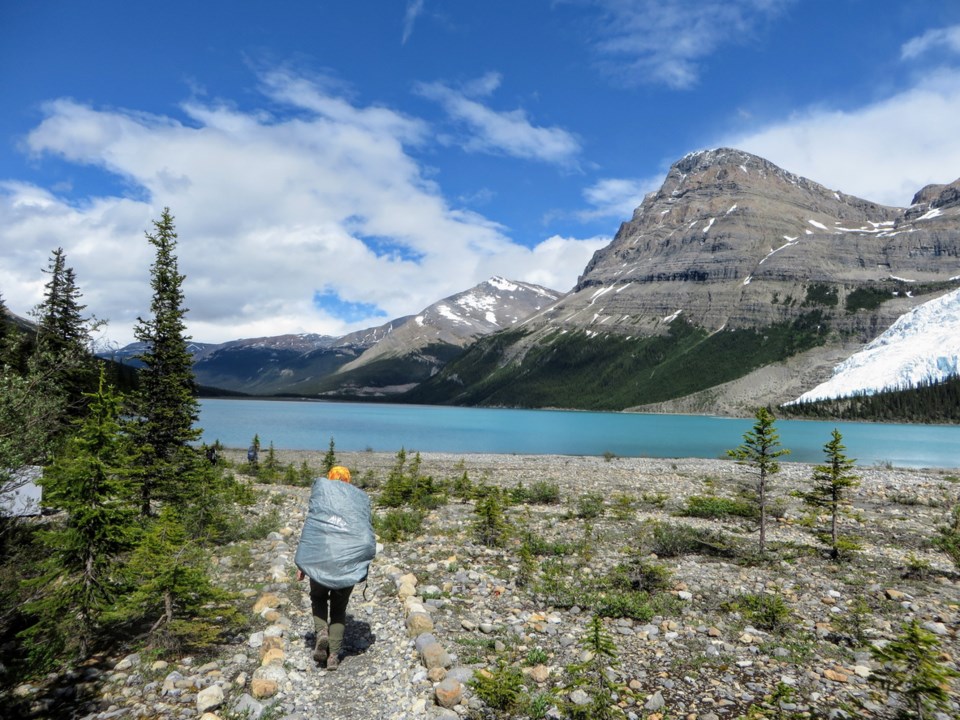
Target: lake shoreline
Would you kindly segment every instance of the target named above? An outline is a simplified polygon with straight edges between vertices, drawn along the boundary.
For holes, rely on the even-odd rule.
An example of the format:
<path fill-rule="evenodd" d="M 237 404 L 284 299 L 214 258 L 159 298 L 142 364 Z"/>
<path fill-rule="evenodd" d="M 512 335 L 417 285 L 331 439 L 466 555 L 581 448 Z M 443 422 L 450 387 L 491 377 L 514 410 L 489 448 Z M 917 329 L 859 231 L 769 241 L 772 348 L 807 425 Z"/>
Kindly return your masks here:
<path fill-rule="evenodd" d="M 224 446 L 246 448 L 256 434 L 264 451 L 268 448 L 326 452 L 330 439 L 335 440 L 337 451 L 393 453 L 404 447 L 408 452 L 484 455 L 510 455 L 630 458 L 686 458 L 725 459 L 727 450 L 737 446 L 753 423 L 749 419 L 720 416 L 544 410 L 515 410 L 288 401 L 224 402 L 209 399 L 202 404 L 199 422 L 205 443 L 221 442 Z M 777 421 L 781 446 L 791 450 L 788 461 L 820 463 L 823 458 L 823 447 L 835 428 L 841 432 L 848 456 L 863 464 L 917 468 L 960 468 L 960 427 L 869 423 L 831 423 L 808 419 Z"/>
<path fill-rule="evenodd" d="M 444 479 L 455 477 L 466 471 L 475 481 L 484 475 L 514 478 L 522 483 L 553 478 L 559 480 L 566 477 L 599 479 L 607 475 L 612 490 L 630 489 L 652 478 L 659 478 L 659 483 L 675 481 L 680 484 L 681 477 L 713 477 L 743 480 L 752 477 L 750 469 L 731 459 L 713 458 L 610 457 L 582 455 L 422 452 L 409 451 L 407 457 L 408 466 L 416 454 L 420 456 L 422 473 Z M 871 487 L 894 487 L 906 491 L 913 486 L 952 485 L 960 480 L 956 468 L 915 468 L 878 465 L 857 465 L 854 470 L 862 479 L 862 492 Z M 384 478 L 397 461 L 397 453 L 372 451 L 336 452 L 338 462 L 348 467 L 356 476 L 372 473 Z M 773 476 L 772 482 L 790 491 L 801 487 L 812 473 L 815 464 L 780 460 L 781 472 Z M 312 450 L 275 450 L 278 463 L 299 467 L 304 461 L 313 469 L 321 468 L 326 451 Z M 228 448 L 223 451 L 227 458 L 241 467 L 246 464 L 246 449 Z M 264 459 L 265 451 L 261 448 L 260 461 Z"/>
<path fill-rule="evenodd" d="M 485 453 L 471 452 L 457 453 L 408 450 L 408 460 L 419 454 L 426 472 L 451 469 L 462 463 L 467 470 L 471 468 L 527 466 L 532 463 L 540 465 L 545 471 L 556 471 L 580 465 L 588 467 L 631 468 L 638 472 L 653 471 L 681 463 L 685 466 L 699 466 L 702 471 L 728 473 L 733 466 L 746 473 L 746 468 L 727 458 L 676 457 L 672 458 L 648 457 L 630 457 L 594 455 L 565 455 L 545 453 Z M 340 463 L 352 469 L 380 469 L 392 467 L 396 461 L 397 453 L 377 450 L 343 451 L 336 450 L 336 455 Z M 897 476 L 906 474 L 935 477 L 960 475 L 959 467 L 904 467 L 884 464 L 856 465 L 855 472 L 875 476 L 888 473 Z M 291 449 L 275 449 L 279 463 L 298 465 L 305 460 L 312 466 L 321 466 L 327 450 Z M 803 462 L 780 458 L 780 465 L 792 475 L 811 472 L 815 463 Z M 237 463 L 245 463 L 247 456 L 246 448 L 223 448 L 224 455 Z M 261 448 L 259 457 L 262 462 L 267 449 Z"/>

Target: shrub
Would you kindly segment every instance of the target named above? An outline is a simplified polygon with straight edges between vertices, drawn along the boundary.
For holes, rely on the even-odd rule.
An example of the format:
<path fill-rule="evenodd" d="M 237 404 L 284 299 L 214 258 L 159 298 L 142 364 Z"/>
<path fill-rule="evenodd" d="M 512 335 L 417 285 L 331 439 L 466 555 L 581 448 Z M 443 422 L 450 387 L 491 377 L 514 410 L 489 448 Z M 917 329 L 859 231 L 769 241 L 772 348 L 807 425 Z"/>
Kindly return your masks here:
<path fill-rule="evenodd" d="M 561 497 L 559 485 L 555 482 L 545 481 L 535 481 L 527 492 L 528 502 L 535 504 L 556 504 L 560 502 Z"/>
<path fill-rule="evenodd" d="M 759 510 L 755 503 L 745 500 L 734 499 L 716 496 L 692 496 L 687 499 L 687 507 L 678 514 L 685 516 L 716 519 L 733 516 L 754 519 L 759 517 Z"/>
<path fill-rule="evenodd" d="M 559 560 L 549 559 L 543 563 L 540 582 L 536 585 L 536 592 L 540 599 L 547 603 L 559 608 L 569 608 L 584 602 L 586 598 L 586 589 L 567 576 L 564 566 Z"/>
<path fill-rule="evenodd" d="M 917 556 L 912 552 L 907 555 L 905 567 L 902 573 L 903 577 L 908 579 L 923 580 L 928 577 L 932 569 L 929 561 Z"/>
<path fill-rule="evenodd" d="M 640 498 L 640 502 L 645 505 L 650 505 L 659 508 L 663 508 L 668 500 L 668 495 L 661 492 L 644 492 Z"/>
<path fill-rule="evenodd" d="M 524 702 L 523 712 L 532 720 L 540 720 L 546 717 L 551 707 L 558 701 L 554 696 L 547 692 L 542 692 L 531 696 Z"/>
<path fill-rule="evenodd" d="M 850 606 L 847 612 L 830 621 L 840 634 L 844 636 L 845 640 L 854 647 L 864 646 L 867 642 L 868 621 L 872 616 L 874 611 L 863 597 L 857 597 Z"/>
<path fill-rule="evenodd" d="M 281 523 L 279 509 L 275 507 L 270 509 L 267 513 L 257 515 L 245 525 L 239 537 L 248 540 L 257 540 L 264 539 L 271 533 L 279 530 Z"/>
<path fill-rule="evenodd" d="M 952 509 L 947 524 L 938 528 L 938 535 L 933 542 L 934 546 L 946 554 L 957 568 L 960 568 L 960 504 L 956 504 Z"/>
<path fill-rule="evenodd" d="M 650 601 L 650 596 L 644 592 L 634 591 L 598 592 L 590 603 L 597 616 L 611 618 L 629 618 L 642 622 L 649 622 L 656 613 Z"/>
<path fill-rule="evenodd" d="M 515 577 L 515 581 L 518 587 L 524 587 L 529 585 L 534 576 L 537 565 L 533 552 L 528 543 L 524 541 L 520 545 L 518 552 L 518 570 Z"/>
<path fill-rule="evenodd" d="M 529 648 L 525 659 L 526 665 L 533 666 L 546 663 L 549 658 L 547 653 L 540 647 Z"/>
<path fill-rule="evenodd" d="M 462 500 L 468 500 L 473 494 L 474 490 L 472 482 L 466 470 L 463 470 L 462 474 L 456 477 L 451 484 L 451 492 L 453 496 Z"/>
<path fill-rule="evenodd" d="M 380 504 L 389 507 L 396 508 L 406 505 L 422 509 L 437 508 L 446 501 L 441 489 L 430 476 L 425 476 L 420 474 L 421 460 L 420 453 L 416 454 L 413 461 L 407 467 L 407 453 L 402 448 L 397 454 L 397 460 L 390 472 L 379 499 Z"/>
<path fill-rule="evenodd" d="M 519 668 L 501 661 L 494 672 L 480 672 L 476 673 L 470 683 L 477 697 L 490 707 L 496 710 L 509 713 L 518 707 L 523 697 L 523 675 Z"/>
<path fill-rule="evenodd" d="M 959 672 L 942 661 L 939 652 L 939 642 L 936 636 L 919 625 L 918 621 L 914 620 L 905 626 L 901 635 L 883 647 L 871 647 L 871 653 L 874 660 L 881 663 L 881 667 L 870 676 L 869 680 L 877 684 L 900 708 L 903 716 L 919 718 L 933 718 L 936 711 L 950 712 L 951 682 L 960 676 Z"/>
<path fill-rule="evenodd" d="M 575 547 L 572 543 L 561 541 L 549 541 L 540 535 L 535 535 L 529 532 L 525 532 L 523 538 L 523 544 L 528 547 L 533 554 L 540 556 L 563 556 L 573 554 Z"/>
<path fill-rule="evenodd" d="M 737 600 L 729 604 L 729 609 L 733 611 L 739 611 L 744 618 L 760 629 L 772 632 L 780 631 L 786 626 L 791 615 L 790 609 L 780 595 L 771 595 L 762 593 L 756 594 L 747 593 L 739 596 Z"/>
<path fill-rule="evenodd" d="M 654 591 L 665 589 L 669 584 L 671 573 L 669 569 L 662 565 L 641 559 L 633 559 L 627 562 L 616 565 L 607 577 L 607 581 L 612 587 L 631 590 Z"/>
<path fill-rule="evenodd" d="M 627 493 L 616 493 L 613 497 L 613 514 L 616 519 L 622 521 L 628 521 L 634 517 L 636 506 L 636 502 L 635 497 Z"/>
<path fill-rule="evenodd" d="M 503 500 L 499 491 L 485 493 L 477 502 L 474 510 L 476 517 L 474 524 L 474 530 L 480 543 L 489 547 L 500 547 L 505 544 L 510 532 L 510 527 L 503 513 Z"/>
<path fill-rule="evenodd" d="M 692 527 L 687 525 L 656 522 L 651 525 L 649 539 L 650 551 L 661 557 L 674 557 L 692 554 L 703 554 L 724 557 L 732 557 L 735 553 L 736 547 L 731 539 L 721 533 Z"/>
<path fill-rule="evenodd" d="M 528 495 L 528 491 L 523 485 L 521 481 L 518 481 L 515 487 L 506 492 L 506 498 L 512 505 L 527 503 Z"/>
<path fill-rule="evenodd" d="M 355 486 L 361 489 L 379 489 L 381 482 L 373 470 L 367 470 L 361 475 L 355 477 L 354 481 Z"/>
<path fill-rule="evenodd" d="M 838 289 L 823 283 L 813 283 L 807 287 L 806 296 L 801 307 L 820 305 L 831 307 L 837 306 L 839 301 L 838 293 Z"/>
<path fill-rule="evenodd" d="M 389 542 L 399 542 L 419 533 L 423 522 L 423 514 L 418 510 L 410 510 L 394 509 L 374 517 L 374 528 L 383 540 Z"/>
<path fill-rule="evenodd" d="M 573 679 L 573 683 L 567 690 L 580 689 L 588 693 L 591 702 L 579 706 L 571 702 L 565 703 L 565 709 L 569 717 L 575 720 L 609 720 L 626 716 L 618 706 L 618 701 L 631 696 L 630 690 L 614 682 L 615 673 L 610 673 L 620 665 L 615 643 L 598 615 L 594 615 L 589 622 L 583 644 L 585 661 L 567 667 L 568 673 Z"/>
<path fill-rule="evenodd" d="M 603 515 L 604 511 L 604 494 L 597 492 L 589 492 L 577 497 L 575 516 L 582 519 L 594 519 Z"/>

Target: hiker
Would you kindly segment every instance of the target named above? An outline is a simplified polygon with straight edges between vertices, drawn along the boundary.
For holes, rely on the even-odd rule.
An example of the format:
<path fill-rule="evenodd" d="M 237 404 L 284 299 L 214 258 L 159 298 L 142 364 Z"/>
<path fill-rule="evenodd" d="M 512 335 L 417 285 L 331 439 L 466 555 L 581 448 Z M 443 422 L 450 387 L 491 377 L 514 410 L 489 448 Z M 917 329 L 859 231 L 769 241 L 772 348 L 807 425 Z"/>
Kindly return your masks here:
<path fill-rule="evenodd" d="M 252 464 L 256 464 L 258 460 L 258 449 L 256 445 L 252 445 L 248 448 L 247 457 L 248 463 Z"/>
<path fill-rule="evenodd" d="M 311 604 L 316 636 L 313 658 L 329 671 L 338 669 L 345 630 L 347 605 L 354 586 L 366 579 L 370 563 L 376 552 L 376 542 L 372 525 L 371 503 L 366 493 L 352 485 L 349 470 L 342 466 L 334 466 L 325 478 L 317 478 L 313 483 L 306 517 L 294 561 L 298 569 L 297 580 L 309 578 Z"/>

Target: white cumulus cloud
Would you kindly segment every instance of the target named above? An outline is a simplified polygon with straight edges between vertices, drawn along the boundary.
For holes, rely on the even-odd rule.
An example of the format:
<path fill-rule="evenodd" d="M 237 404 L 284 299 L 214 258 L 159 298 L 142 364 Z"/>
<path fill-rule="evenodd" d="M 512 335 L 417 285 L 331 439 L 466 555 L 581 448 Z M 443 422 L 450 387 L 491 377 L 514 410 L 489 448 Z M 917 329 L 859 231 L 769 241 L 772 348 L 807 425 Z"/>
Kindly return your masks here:
<path fill-rule="evenodd" d="M 579 212 L 580 219 L 589 220 L 608 217 L 626 219 L 632 217 L 634 211 L 641 203 L 646 194 L 659 188 L 663 181 L 663 177 L 659 175 L 651 178 L 611 178 L 601 179 L 583 191 L 583 196 L 592 208 Z"/>
<path fill-rule="evenodd" d="M 838 190 L 887 205 L 902 206 L 909 204 L 914 193 L 926 184 L 953 182 L 960 173 L 960 135 L 956 131 L 956 118 L 960 116 L 960 71 L 947 69 L 926 75 L 913 86 L 878 101 L 856 108 L 844 110 L 816 108 L 801 112 L 754 131 L 722 137 L 714 145 L 733 146 L 764 157 L 786 169 Z"/>
<path fill-rule="evenodd" d="M 945 28 L 937 28 L 929 30 L 920 36 L 911 39 L 902 46 L 900 56 L 904 59 L 915 59 L 935 49 L 945 49 L 953 53 L 960 54 L 960 25 L 955 25 Z"/>
<path fill-rule="evenodd" d="M 677 89 L 686 89 L 696 84 L 699 78 L 700 63 L 724 45 L 743 42 L 749 39 L 762 23 L 778 15 L 792 0 L 593 0 L 590 4 L 597 6 L 602 15 L 595 45 L 602 56 L 614 58 L 607 70 L 628 82 L 660 84 Z"/>
<path fill-rule="evenodd" d="M 343 333 L 411 313 L 496 274 L 565 291 L 571 287 L 597 245 L 597 240 L 549 238 L 531 249 L 513 241 L 497 222 L 452 206 L 407 150 L 428 140 L 426 124 L 386 107 L 356 105 L 321 82 L 278 70 L 261 78 L 273 110 L 240 110 L 228 103 L 190 101 L 182 106 L 180 118 L 150 115 L 133 110 L 103 109 L 63 98 L 46 105 L 44 119 L 28 134 L 26 146 L 39 162 L 50 156 L 119 177 L 129 193 L 68 201 L 48 189 L 11 179 L 0 181 L 0 246 L 5 247 L 0 283 L 8 307 L 21 313 L 41 299 L 47 257 L 61 245 L 76 275 L 88 313 L 110 320 L 109 337 L 122 344 L 131 340 L 135 317 L 149 312 L 149 266 L 153 258 L 144 234 L 164 206 L 172 208 L 179 236 L 177 252 L 185 283 L 188 328 L 195 340 L 212 341 L 295 332 Z M 315 306 L 314 297 L 332 297 L 371 310 L 371 317 L 343 319 L 333 307 Z"/>
<path fill-rule="evenodd" d="M 581 151 L 580 142 L 574 134 L 562 128 L 538 126 L 532 123 L 524 110 L 497 111 L 473 98 L 478 95 L 490 95 L 500 84 L 500 75 L 491 72 L 459 91 L 439 82 L 418 84 L 417 90 L 423 96 L 439 103 L 451 119 L 466 130 L 462 141 L 464 148 L 470 151 L 506 155 L 523 159 L 530 159 L 565 166 L 572 165 Z"/>

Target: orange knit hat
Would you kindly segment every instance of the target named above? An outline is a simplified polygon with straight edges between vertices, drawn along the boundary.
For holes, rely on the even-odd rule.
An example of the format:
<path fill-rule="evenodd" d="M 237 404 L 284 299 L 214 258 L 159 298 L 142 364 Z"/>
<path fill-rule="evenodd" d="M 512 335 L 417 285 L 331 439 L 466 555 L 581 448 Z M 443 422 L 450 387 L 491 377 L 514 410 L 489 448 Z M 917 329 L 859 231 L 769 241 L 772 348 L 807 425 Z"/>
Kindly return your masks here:
<path fill-rule="evenodd" d="M 335 466 L 330 469 L 327 478 L 333 480 L 338 480 L 349 483 L 351 482 L 351 475 L 349 469 L 343 466 Z"/>

